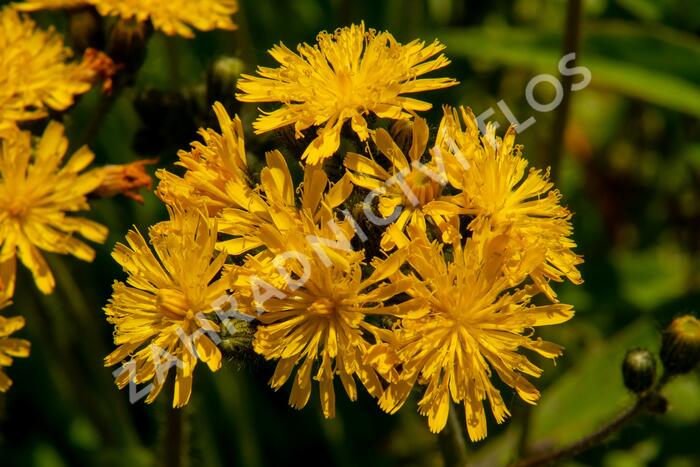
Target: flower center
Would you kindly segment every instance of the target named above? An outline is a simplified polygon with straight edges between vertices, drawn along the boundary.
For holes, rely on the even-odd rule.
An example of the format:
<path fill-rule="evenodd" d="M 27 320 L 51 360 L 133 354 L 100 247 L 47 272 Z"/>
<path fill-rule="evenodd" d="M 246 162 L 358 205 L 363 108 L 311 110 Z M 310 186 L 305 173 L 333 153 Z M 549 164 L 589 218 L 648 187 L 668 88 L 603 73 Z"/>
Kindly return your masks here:
<path fill-rule="evenodd" d="M 424 173 L 419 170 L 412 170 L 405 178 L 405 183 L 417 200 L 419 206 L 423 206 L 436 198 L 441 194 L 443 186 L 439 183 Z M 411 197 L 406 196 L 406 200 L 408 203 L 412 203 Z"/>
<path fill-rule="evenodd" d="M 313 304 L 308 308 L 309 312 L 322 316 L 326 317 L 331 315 L 335 310 L 335 304 L 330 300 L 326 298 L 320 298 L 315 300 Z"/>
<path fill-rule="evenodd" d="M 187 297 L 180 290 L 170 289 L 160 289 L 156 296 L 156 307 L 160 313 L 169 318 L 177 320 L 181 320 L 184 318 L 192 319 L 194 317 L 194 313 L 192 305 Z"/>
<path fill-rule="evenodd" d="M 24 200 L 20 199 L 12 199 L 9 203 L 5 208 L 6 212 L 8 213 L 9 217 L 13 219 L 20 220 L 25 217 L 29 210 L 29 206 Z"/>

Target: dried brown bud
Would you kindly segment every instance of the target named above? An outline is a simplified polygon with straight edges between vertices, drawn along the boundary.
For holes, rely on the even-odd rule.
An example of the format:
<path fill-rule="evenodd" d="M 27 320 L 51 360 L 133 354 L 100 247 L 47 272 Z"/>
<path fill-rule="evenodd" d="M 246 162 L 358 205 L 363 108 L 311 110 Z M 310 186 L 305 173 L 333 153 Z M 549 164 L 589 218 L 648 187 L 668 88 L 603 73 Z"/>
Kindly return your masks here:
<path fill-rule="evenodd" d="M 146 171 L 145 166 L 157 163 L 157 159 L 149 159 L 121 165 L 109 165 L 97 170 L 102 171 L 103 179 L 101 185 L 91 194 L 95 196 L 103 198 L 112 197 L 121 194 L 131 199 L 140 203 L 145 202 L 139 192 L 141 188 L 152 189 L 153 184 L 151 176 Z"/>

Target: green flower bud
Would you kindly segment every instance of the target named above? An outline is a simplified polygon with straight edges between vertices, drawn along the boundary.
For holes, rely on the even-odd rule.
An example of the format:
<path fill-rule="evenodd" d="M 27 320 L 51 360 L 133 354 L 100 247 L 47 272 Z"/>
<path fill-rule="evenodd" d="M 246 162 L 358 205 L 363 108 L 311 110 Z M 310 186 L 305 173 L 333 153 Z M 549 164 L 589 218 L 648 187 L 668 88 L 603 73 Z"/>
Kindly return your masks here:
<path fill-rule="evenodd" d="M 689 373 L 700 361 L 700 320 L 690 315 L 686 315 L 674 319 L 664 331 L 662 335 L 662 343 L 660 356 L 665 368 L 669 375 Z"/>
<path fill-rule="evenodd" d="M 655 380 L 656 368 L 656 362 L 653 354 L 649 351 L 645 349 L 634 349 L 628 351 L 624 359 L 622 367 L 622 371 L 624 383 L 627 388 L 635 393 L 639 394 L 644 392 L 651 388 Z"/>
<path fill-rule="evenodd" d="M 224 56 L 213 62 L 208 71 L 207 76 L 207 100 L 209 104 L 219 101 L 225 104 L 233 103 L 234 101 L 236 83 L 239 78 L 246 68 L 246 63 L 235 57 Z"/>

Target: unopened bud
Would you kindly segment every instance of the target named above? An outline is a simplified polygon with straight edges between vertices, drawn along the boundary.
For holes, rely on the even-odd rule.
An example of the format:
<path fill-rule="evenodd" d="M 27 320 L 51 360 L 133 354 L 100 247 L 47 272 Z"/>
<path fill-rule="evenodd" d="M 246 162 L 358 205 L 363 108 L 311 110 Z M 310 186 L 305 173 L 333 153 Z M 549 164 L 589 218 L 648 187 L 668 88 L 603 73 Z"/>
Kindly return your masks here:
<path fill-rule="evenodd" d="M 210 67 L 207 74 L 207 100 L 209 104 L 220 101 L 225 104 L 235 102 L 234 98 L 236 83 L 246 68 L 246 63 L 235 57 L 222 57 L 214 61 Z"/>
<path fill-rule="evenodd" d="M 103 177 L 102 184 L 91 194 L 95 196 L 103 198 L 112 197 L 120 194 L 140 203 L 145 201 L 138 191 L 142 188 L 152 189 L 152 179 L 146 171 L 145 166 L 156 163 L 158 159 L 149 159 L 121 165 L 110 165 L 106 166 L 101 169 Z"/>
<path fill-rule="evenodd" d="M 124 66 L 127 72 L 132 73 L 138 70 L 141 66 L 145 58 L 147 40 L 150 35 L 152 27 L 150 23 L 132 20 L 120 19 L 112 28 L 109 38 L 107 51 L 114 61 Z"/>
<path fill-rule="evenodd" d="M 95 8 L 91 6 L 86 6 L 69 11 L 69 32 L 73 49 L 80 53 L 90 48 L 103 49 L 104 42 L 101 16 L 97 12 Z"/>
<path fill-rule="evenodd" d="M 666 370 L 669 375 L 688 373 L 700 362 L 700 320 L 690 315 L 686 315 L 674 319 L 663 332 L 660 356 Z"/>
<path fill-rule="evenodd" d="M 403 120 L 399 119 L 394 121 L 390 128 L 390 134 L 397 145 L 403 152 L 404 154 L 408 154 L 412 145 L 413 131 L 413 120 Z"/>
<path fill-rule="evenodd" d="M 622 371 L 624 383 L 627 388 L 637 394 L 642 393 L 651 388 L 655 380 L 656 368 L 656 362 L 653 354 L 649 351 L 645 349 L 635 349 L 627 352 L 622 367 Z"/>
<path fill-rule="evenodd" d="M 244 360 L 249 355 L 253 353 L 252 348 L 252 343 L 255 332 L 255 325 L 242 320 L 229 320 L 226 324 L 221 326 L 222 330 L 222 340 L 220 345 L 225 354 L 231 358 Z"/>

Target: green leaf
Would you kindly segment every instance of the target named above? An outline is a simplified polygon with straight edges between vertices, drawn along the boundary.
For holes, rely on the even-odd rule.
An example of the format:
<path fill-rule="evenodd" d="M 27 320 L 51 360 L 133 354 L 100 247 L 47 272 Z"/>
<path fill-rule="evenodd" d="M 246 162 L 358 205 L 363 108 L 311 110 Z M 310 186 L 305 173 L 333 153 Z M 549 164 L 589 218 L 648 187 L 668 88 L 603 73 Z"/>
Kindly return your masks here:
<path fill-rule="evenodd" d="M 638 24 L 615 21 L 596 23 L 586 26 L 586 32 L 578 65 L 588 67 L 592 75 L 591 86 L 607 89 L 681 112 L 700 117 L 700 81 L 696 64 L 700 62 L 700 42 L 692 36 L 659 27 L 654 29 Z M 529 69 L 536 72 L 558 74 L 557 65 L 561 57 L 561 40 L 559 32 L 497 26 L 482 27 L 456 30 L 444 30 L 437 35 L 447 46 L 447 55 L 489 63 Z"/>
<path fill-rule="evenodd" d="M 626 407 L 634 403 L 633 398 L 622 382 L 620 366 L 626 351 L 636 347 L 646 347 L 653 351 L 658 346 L 659 332 L 649 320 L 642 319 L 632 324 L 612 338 L 588 350 L 580 359 L 578 363 L 542 392 L 541 402 L 534 408 L 530 439 L 561 444 L 573 442 L 588 434 L 608 421 Z"/>

